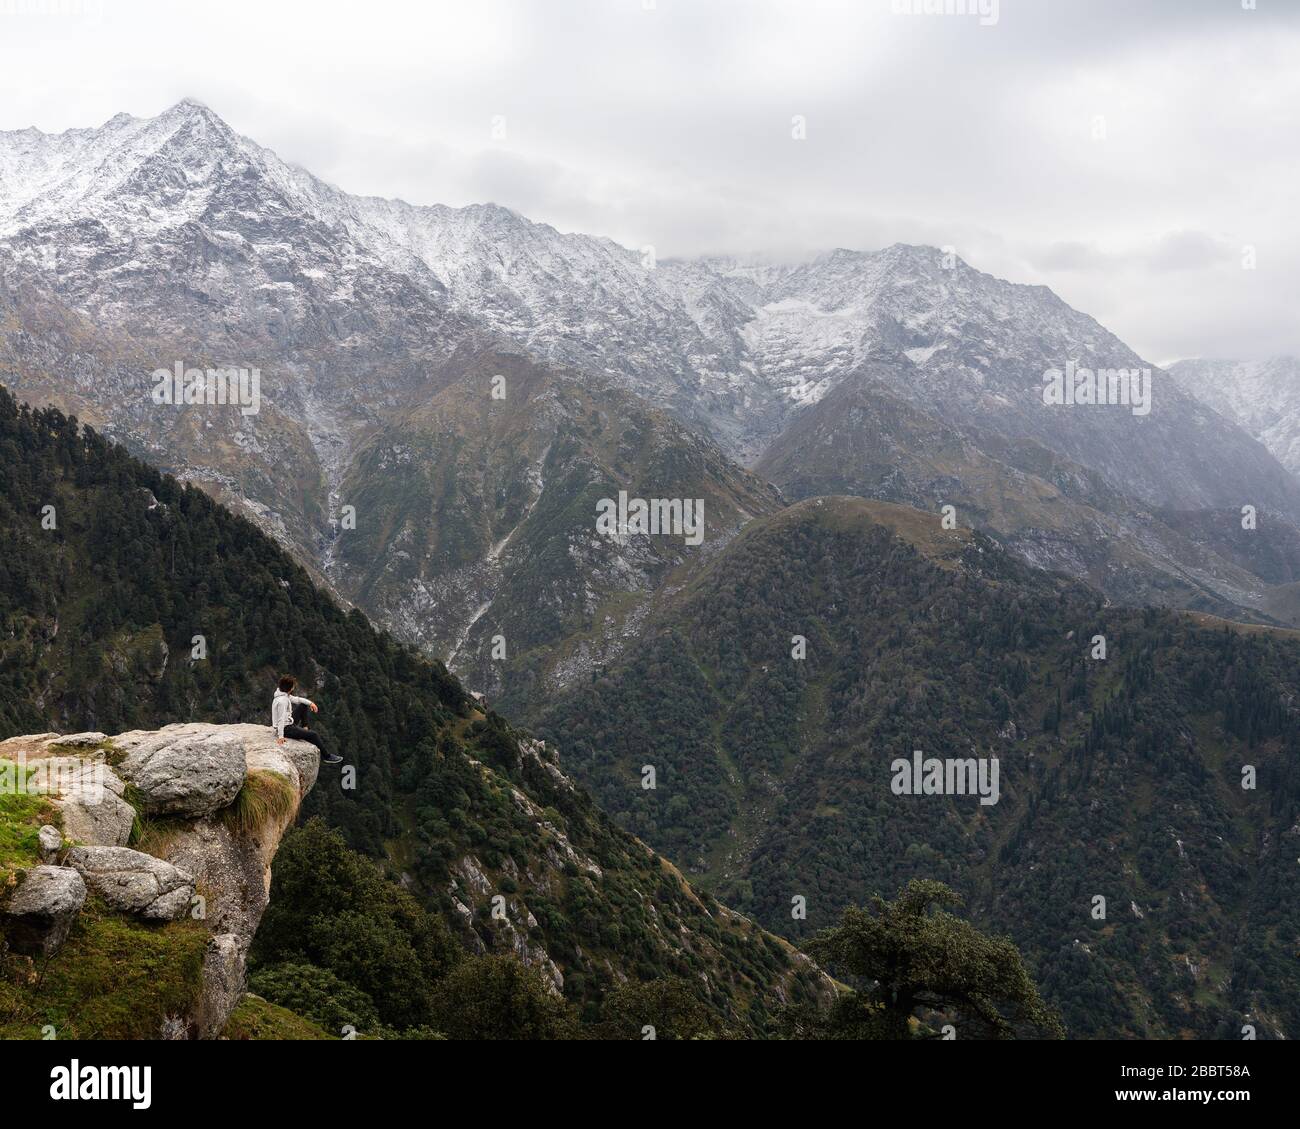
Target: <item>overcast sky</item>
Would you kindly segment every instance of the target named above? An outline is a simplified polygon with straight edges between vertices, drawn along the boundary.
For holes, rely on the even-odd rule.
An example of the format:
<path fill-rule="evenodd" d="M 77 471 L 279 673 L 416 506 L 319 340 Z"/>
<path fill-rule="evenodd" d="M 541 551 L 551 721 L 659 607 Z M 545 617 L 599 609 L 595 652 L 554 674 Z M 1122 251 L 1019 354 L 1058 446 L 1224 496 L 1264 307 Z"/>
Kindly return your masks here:
<path fill-rule="evenodd" d="M 902 15 L 905 0 L 424 0 L 409 4 L 219 0 L 0 0 L 0 128 L 95 126 L 120 111 L 148 117 L 186 96 L 202 100 L 239 131 L 349 191 L 457 205 L 491 200 L 562 229 L 604 234 L 632 246 L 653 245 L 660 257 L 718 252 L 800 255 L 839 246 L 870 249 L 898 241 L 951 245 L 974 266 L 1016 281 L 1047 284 L 1157 363 L 1191 355 L 1257 357 L 1300 349 L 1300 0 L 1151 0 L 1000 0 L 995 23 L 973 15 Z M 792 138 L 794 115 L 805 118 L 806 139 Z M 1243 269 L 1244 247 L 1255 247 L 1256 269 Z"/>

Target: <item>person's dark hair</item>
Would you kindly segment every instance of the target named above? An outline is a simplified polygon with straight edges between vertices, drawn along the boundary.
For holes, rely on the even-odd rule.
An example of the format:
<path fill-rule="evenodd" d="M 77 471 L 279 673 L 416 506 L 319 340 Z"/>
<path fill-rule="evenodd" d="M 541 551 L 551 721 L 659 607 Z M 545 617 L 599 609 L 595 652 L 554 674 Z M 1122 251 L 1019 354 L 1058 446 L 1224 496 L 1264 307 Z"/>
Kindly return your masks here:
<path fill-rule="evenodd" d="M 289 693 L 295 689 L 296 685 L 296 678 L 286 674 L 281 677 L 279 681 L 279 689 L 284 692 Z"/>

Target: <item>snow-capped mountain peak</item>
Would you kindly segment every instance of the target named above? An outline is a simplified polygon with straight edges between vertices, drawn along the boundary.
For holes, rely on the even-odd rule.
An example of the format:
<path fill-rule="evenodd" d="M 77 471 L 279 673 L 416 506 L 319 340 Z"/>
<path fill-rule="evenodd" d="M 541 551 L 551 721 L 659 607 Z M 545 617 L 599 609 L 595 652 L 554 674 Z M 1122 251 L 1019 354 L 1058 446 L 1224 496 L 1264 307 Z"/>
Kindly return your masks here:
<path fill-rule="evenodd" d="M 1263 360 L 1252 361 L 1199 359 L 1179 361 L 1169 371 L 1183 389 L 1227 418 L 1237 423 L 1264 444 L 1284 466 L 1300 476 L 1300 359 L 1290 356 L 1278 356 Z"/>
<path fill-rule="evenodd" d="M 1053 411 L 1042 402 L 1042 375 L 1071 363 L 1096 368 L 1151 368 L 1092 318 L 1071 308 L 1047 288 L 999 280 L 933 247 L 896 244 L 872 252 L 837 247 L 800 263 L 741 256 L 658 261 L 603 237 L 558 231 L 494 203 L 458 208 L 350 195 L 236 133 L 205 105 L 187 99 L 151 120 L 119 115 L 98 128 L 47 135 L 31 130 L 0 134 L 0 254 L 34 269 L 77 307 L 125 328 L 187 329 L 266 344 L 333 338 L 370 341 L 377 366 L 384 349 L 410 351 L 402 379 L 418 379 L 418 367 L 445 356 L 470 329 L 506 339 L 540 359 L 613 380 L 717 438 L 735 457 L 750 463 L 800 414 L 812 410 L 845 380 L 879 382 L 917 407 L 958 427 L 1026 437 L 1104 475 L 1127 492 L 1152 504 L 1220 504 L 1236 495 L 1221 467 L 1268 459 L 1230 426 L 1157 372 L 1152 413 L 1141 421 L 1126 411 Z M 1284 476 L 1264 496 L 1300 512 L 1293 481 Z M 1258 467 L 1270 482 L 1281 467 Z"/>

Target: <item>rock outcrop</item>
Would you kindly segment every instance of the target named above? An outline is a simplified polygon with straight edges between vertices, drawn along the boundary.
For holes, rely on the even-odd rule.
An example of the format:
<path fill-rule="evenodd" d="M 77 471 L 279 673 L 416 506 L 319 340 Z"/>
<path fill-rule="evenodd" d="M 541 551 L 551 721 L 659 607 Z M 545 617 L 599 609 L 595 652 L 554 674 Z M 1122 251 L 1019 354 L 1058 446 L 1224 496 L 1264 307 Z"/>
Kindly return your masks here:
<path fill-rule="evenodd" d="M 63 839 L 77 843 L 124 846 L 129 840 L 137 813 L 125 797 L 126 783 L 118 774 L 110 769 L 105 759 L 106 734 L 92 732 L 68 735 L 49 733 L 11 738 L 0 743 L 0 757 L 9 762 L 26 765 L 32 772 L 29 789 L 47 794 L 60 814 Z"/>
<path fill-rule="evenodd" d="M 63 836 L 59 829 L 51 825 L 44 825 L 38 831 L 38 842 L 42 860 L 49 863 L 63 847 Z"/>
<path fill-rule="evenodd" d="M 132 732 L 115 739 L 114 745 L 126 754 L 117 765 L 118 774 L 135 788 L 143 811 L 151 815 L 179 815 L 192 818 L 208 815 L 230 804 L 243 785 L 247 771 L 243 738 L 234 732 L 217 731 L 210 725 L 194 724 L 169 726 L 157 732 Z"/>
<path fill-rule="evenodd" d="M 136 913 L 147 919 L 172 921 L 183 917 L 190 909 L 195 893 L 195 882 L 192 875 L 158 858 L 126 847 L 94 846 L 73 848 L 67 852 L 67 864 L 83 878 L 88 888 L 100 896 L 110 908 L 123 912 Z"/>
<path fill-rule="evenodd" d="M 320 758 L 311 744 L 290 740 L 279 746 L 269 726 L 188 723 L 116 735 L 46 733 L 0 741 L 0 759 L 18 765 L 27 790 L 47 795 L 64 827 L 41 827 L 38 850 L 44 863 L 27 870 L 0 911 L 0 922 L 9 945 L 17 952 L 76 960 L 75 946 L 65 946 L 76 918 L 89 894 L 108 911 L 150 922 L 201 919 L 210 934 L 197 1001 L 187 1013 L 166 1016 L 158 1033 L 163 1038 L 212 1038 L 221 1030 L 244 992 L 246 954 L 269 899 L 271 863 L 280 842 L 317 777 Z"/>
<path fill-rule="evenodd" d="M 86 887 L 80 874 L 72 868 L 42 865 L 28 871 L 23 881 L 5 907 L 5 932 L 9 943 L 15 951 L 28 955 L 53 956 L 61 949 L 86 898 Z"/>

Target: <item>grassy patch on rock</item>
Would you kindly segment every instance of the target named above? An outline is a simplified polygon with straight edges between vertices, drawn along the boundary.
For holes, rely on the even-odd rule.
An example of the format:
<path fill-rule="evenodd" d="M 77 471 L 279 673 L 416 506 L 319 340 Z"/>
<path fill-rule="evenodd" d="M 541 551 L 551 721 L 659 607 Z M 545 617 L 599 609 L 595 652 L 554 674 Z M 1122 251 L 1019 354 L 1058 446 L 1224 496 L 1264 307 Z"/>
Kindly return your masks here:
<path fill-rule="evenodd" d="M 91 897 L 81 912 L 61 953 L 46 961 L 8 954 L 0 959 L 0 1039 L 42 1039 L 48 1026 L 58 1039 L 158 1039 L 165 1017 L 190 1014 L 202 992 L 202 966 L 209 934 L 205 924 L 188 919 L 156 925 L 110 912 Z"/>
<path fill-rule="evenodd" d="M 286 776 L 267 770 L 252 770 L 248 775 L 240 791 L 232 803 L 222 810 L 221 817 L 231 831 L 237 833 L 251 833 L 269 821 L 287 823 L 295 813 L 299 800 L 297 789 Z"/>
<path fill-rule="evenodd" d="M 0 896 L 5 890 L 4 874 L 14 869 L 38 864 L 40 860 L 38 836 L 39 828 L 46 823 L 58 825 L 60 821 L 57 810 L 46 796 L 39 794 L 30 794 L 17 787 L 18 766 L 8 761 L 0 761 L 0 782 L 12 780 L 15 786 L 11 792 L 6 785 L 0 788 Z M 34 769 L 28 768 L 26 775 L 30 776 Z"/>
<path fill-rule="evenodd" d="M 158 858 L 169 858 L 168 849 L 174 840 L 192 826 L 192 822 L 174 816 L 150 817 L 142 815 L 137 811 L 128 845 L 134 849 Z"/>
<path fill-rule="evenodd" d="M 63 742 L 59 741 L 51 743 L 49 748 L 64 755 L 76 756 L 85 759 L 93 759 L 95 752 L 103 753 L 107 762 L 111 764 L 120 763 L 127 755 L 125 750 L 121 750 L 116 747 L 111 736 L 96 743 L 88 744 Z"/>
<path fill-rule="evenodd" d="M 331 1040 L 335 1038 L 317 1024 L 284 1007 L 270 1002 L 255 994 L 246 994 L 233 1012 L 221 1036 L 233 1040 L 283 1040 L 316 1041 Z"/>

